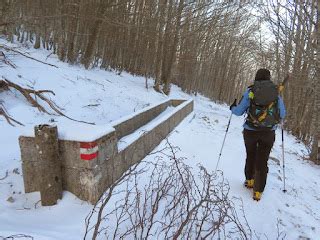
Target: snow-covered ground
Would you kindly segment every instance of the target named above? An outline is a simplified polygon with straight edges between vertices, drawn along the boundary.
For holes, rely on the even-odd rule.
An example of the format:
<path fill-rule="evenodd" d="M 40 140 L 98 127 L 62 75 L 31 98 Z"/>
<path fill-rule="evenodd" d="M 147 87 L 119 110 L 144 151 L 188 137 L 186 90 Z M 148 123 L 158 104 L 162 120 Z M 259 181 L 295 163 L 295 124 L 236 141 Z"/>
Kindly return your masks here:
<path fill-rule="evenodd" d="M 302 158 L 306 151 L 305 147 L 290 135 L 285 134 L 286 182 L 287 193 L 282 192 L 283 186 L 281 140 L 281 132 L 277 130 L 277 137 L 269 162 L 269 174 L 266 188 L 261 201 L 257 202 L 252 200 L 252 192 L 243 187 L 245 151 L 242 134 L 243 118 L 233 116 L 219 166 L 230 185 L 230 196 L 242 199 L 247 220 L 254 233 L 253 238 L 277 238 L 279 232 L 288 239 L 319 239 L 320 233 L 320 167 L 305 161 Z M 26 194 L 24 192 L 18 136 L 37 124 L 46 123 L 53 119 L 57 125 L 75 130 L 85 136 L 85 124 L 76 123 L 63 117 L 43 114 L 26 102 L 23 96 L 15 91 L 0 92 L 0 100 L 4 102 L 8 112 L 11 116 L 26 126 L 11 127 L 2 116 L 0 120 L 0 238 L 18 234 L 32 235 L 35 239 L 82 239 L 84 232 L 84 219 L 93 207 L 89 203 L 81 201 L 69 192 L 64 192 L 63 199 L 54 207 L 42 207 L 39 202 L 40 196 L 39 192 Z M 5 78 L 28 88 L 53 90 L 56 95 L 51 97 L 63 110 L 65 114 L 76 119 L 95 123 L 102 129 L 107 128 L 109 123 L 146 107 L 166 100 L 168 97 L 145 87 L 145 79 L 124 73 L 118 74 L 97 69 L 87 70 L 79 66 L 72 66 L 61 62 L 47 51 L 22 48 L 19 50 L 27 52 L 34 58 L 54 64 L 57 68 L 34 61 L 23 56 L 2 50 L 17 67 L 13 68 L 0 62 L 0 78 Z M 198 162 L 211 171 L 215 169 L 230 113 L 227 106 L 216 104 L 203 96 L 191 96 L 184 93 L 177 87 L 173 86 L 170 98 L 194 98 L 195 110 L 169 135 L 169 141 L 174 145 L 180 147 L 179 155 L 186 157 L 186 163 L 195 169 Z M 0 38 L 0 44 L 11 45 Z M 159 149 L 164 148 L 165 142 L 160 143 Z"/>

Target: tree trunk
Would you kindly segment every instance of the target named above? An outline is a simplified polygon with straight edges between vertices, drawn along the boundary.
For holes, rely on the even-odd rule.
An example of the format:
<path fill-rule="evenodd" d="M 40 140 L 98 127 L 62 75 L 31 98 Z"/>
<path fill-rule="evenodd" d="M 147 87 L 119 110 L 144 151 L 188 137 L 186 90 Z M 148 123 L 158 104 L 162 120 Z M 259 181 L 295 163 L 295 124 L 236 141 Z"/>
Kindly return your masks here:
<path fill-rule="evenodd" d="M 38 35 L 37 34 L 36 39 L 34 46 L 35 49 L 39 49 L 40 47 L 40 35 Z"/>
<path fill-rule="evenodd" d="M 108 1 L 102 0 L 98 6 L 97 18 L 96 19 L 92 27 L 89 31 L 89 38 L 81 63 L 84 64 L 85 68 L 88 69 L 91 63 L 95 48 L 95 47 L 100 29 L 103 21 L 103 17 L 106 10 L 108 6 Z"/>
<path fill-rule="evenodd" d="M 174 64 L 176 56 L 178 41 L 179 34 L 181 26 L 181 21 L 182 13 L 184 6 L 184 0 L 180 0 L 177 12 L 175 29 L 174 34 L 173 42 L 171 48 L 169 48 L 168 58 L 164 66 L 164 70 L 162 74 L 162 81 L 164 84 L 164 93 L 168 95 L 170 92 L 170 81 L 172 69 L 172 67 Z"/>
<path fill-rule="evenodd" d="M 317 41 L 316 58 L 317 56 L 316 63 L 316 75 L 314 80 L 315 82 L 315 102 L 314 100 L 315 105 L 314 107 L 315 111 L 314 114 L 316 115 L 315 118 L 315 125 L 313 139 L 313 143 L 311 155 L 311 159 L 315 161 L 318 164 L 320 164 L 320 151 L 319 147 L 320 135 L 320 122 L 319 124 L 320 118 L 320 67 L 320 15 L 319 4 L 320 6 L 319 0 L 318 0 L 317 5 L 317 18 L 316 31 Z"/>

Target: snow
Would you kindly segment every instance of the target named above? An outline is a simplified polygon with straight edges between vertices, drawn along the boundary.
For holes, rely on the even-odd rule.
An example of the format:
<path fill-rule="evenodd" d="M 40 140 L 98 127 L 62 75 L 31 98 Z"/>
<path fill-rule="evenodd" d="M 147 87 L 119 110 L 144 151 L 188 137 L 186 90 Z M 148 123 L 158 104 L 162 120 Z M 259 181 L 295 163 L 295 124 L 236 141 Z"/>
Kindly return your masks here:
<path fill-rule="evenodd" d="M 141 138 L 139 137 L 152 129 L 159 124 L 164 121 L 174 113 L 176 112 L 174 107 L 167 107 L 165 110 L 152 120 L 143 126 L 139 128 L 132 133 L 119 139 L 118 144 L 118 148 L 119 152 L 121 151 L 138 139 Z"/>
<path fill-rule="evenodd" d="M 124 72 L 120 74 L 97 69 L 86 70 L 82 67 L 59 62 L 56 56 L 47 51 L 22 48 L 20 50 L 29 52 L 32 57 L 54 64 L 59 68 L 51 67 L 15 54 L 4 52 L 17 66 L 16 70 L 0 62 L 0 76 L 26 87 L 37 89 L 49 89 L 55 92 L 56 96 L 50 96 L 66 115 L 79 120 L 96 123 L 96 126 L 75 122 L 60 116 L 43 114 L 26 102 L 23 96 L 14 91 L 0 93 L 0 98 L 4 103 L 10 115 L 26 125 L 13 127 L 6 123 L 4 117 L 0 118 L 0 236 L 8 236 L 16 234 L 24 234 L 32 236 L 36 239 L 82 239 L 84 232 L 84 220 L 93 206 L 76 198 L 73 194 L 66 192 L 56 206 L 48 207 L 41 207 L 39 193 L 24 193 L 18 137 L 32 130 L 35 125 L 53 123 L 58 125 L 63 138 L 77 137 L 79 141 L 89 141 L 103 133 L 113 130 L 110 123 L 132 116 L 141 110 L 174 98 L 185 99 L 193 99 L 195 109 L 170 135 L 168 139 L 172 144 L 181 148 L 179 155 L 185 157 L 185 162 L 196 171 L 199 162 L 210 171 L 214 171 L 230 114 L 228 106 L 217 104 L 202 96 L 189 96 L 173 85 L 170 97 L 145 88 L 145 78 L 136 77 Z M 222 170 L 230 186 L 230 196 L 242 199 L 247 220 L 253 232 L 253 239 L 263 238 L 276 239 L 279 232 L 288 239 L 320 239 L 320 196 L 319 192 L 320 176 L 320 167 L 302 159 L 307 153 L 306 147 L 289 134 L 285 132 L 286 193 L 282 192 L 283 186 L 281 139 L 281 131 L 277 130 L 277 136 L 271 155 L 267 185 L 260 202 L 252 201 L 252 191 L 243 187 L 245 152 L 242 133 L 243 117 L 233 116 L 218 169 Z M 158 123 L 178 109 L 180 106 L 168 110 L 157 119 L 147 125 L 144 130 Z M 154 151 L 164 148 L 164 140 Z M 152 160 L 155 156 L 150 154 L 145 160 Z M 10 45 L 0 38 L 0 43 Z M 137 137 L 139 130 L 130 137 Z M 237 204 L 236 209 L 240 210 L 241 206 Z"/>
<path fill-rule="evenodd" d="M 115 130 L 110 124 L 102 125 L 90 125 L 82 123 L 72 122 L 73 123 L 68 122 L 68 123 L 61 124 L 61 123 L 57 125 L 58 129 L 58 138 L 62 140 L 76 141 L 83 142 L 92 142 L 106 135 L 115 131 Z M 35 136 L 34 132 L 34 128 L 30 126 L 31 127 L 26 127 L 26 129 L 20 134 L 23 136 L 29 137 L 33 137 Z M 54 125 L 56 124 L 51 124 Z"/>
<path fill-rule="evenodd" d="M 189 104 L 192 100 L 191 99 L 182 103 L 176 107 L 169 106 L 160 114 L 152 120 L 143 126 L 133 132 L 133 133 L 123 137 L 118 141 L 118 147 L 119 151 L 121 151 L 138 139 L 142 135 L 149 131 L 150 131 L 161 123 L 165 121 L 185 106 Z M 112 125 L 115 126 L 115 125 L 116 124 Z M 119 123 L 121 122 L 116 122 Z"/>
<path fill-rule="evenodd" d="M 158 103 L 150 105 L 146 104 L 147 105 L 149 106 L 144 108 L 136 112 L 134 112 L 118 119 L 114 121 L 111 122 L 111 125 L 114 126 L 119 125 L 119 124 L 129 120 L 143 112 L 151 109 L 157 106 L 167 102 L 171 100 L 164 100 L 166 101 L 162 101 Z"/>

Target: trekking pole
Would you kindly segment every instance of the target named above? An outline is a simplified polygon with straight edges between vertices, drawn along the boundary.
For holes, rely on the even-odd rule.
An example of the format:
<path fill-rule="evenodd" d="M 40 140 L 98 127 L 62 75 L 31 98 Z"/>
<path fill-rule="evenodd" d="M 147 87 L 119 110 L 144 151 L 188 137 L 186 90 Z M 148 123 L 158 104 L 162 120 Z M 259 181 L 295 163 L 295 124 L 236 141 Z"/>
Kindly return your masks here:
<path fill-rule="evenodd" d="M 285 162 L 284 145 L 284 122 L 282 119 L 281 124 L 282 140 L 282 152 L 283 168 L 283 191 L 284 193 L 288 190 L 286 190 L 285 179 Z M 281 94 L 287 81 L 290 79 L 290 74 L 287 74 L 287 75 L 284 79 L 282 83 L 280 83 L 279 88 L 279 94 Z"/>
<path fill-rule="evenodd" d="M 284 133 L 283 122 L 282 120 L 281 126 L 282 130 L 281 128 L 282 132 L 282 152 L 283 168 L 283 191 L 284 193 L 288 190 L 286 190 L 285 179 L 285 162 L 284 147 Z"/>
<path fill-rule="evenodd" d="M 219 155 L 219 157 L 216 165 L 215 172 L 216 173 L 220 159 L 221 159 L 222 152 L 225 142 L 228 131 L 231 121 L 232 117 L 232 113 L 231 113 L 227 127 L 225 135 L 223 141 Z"/>

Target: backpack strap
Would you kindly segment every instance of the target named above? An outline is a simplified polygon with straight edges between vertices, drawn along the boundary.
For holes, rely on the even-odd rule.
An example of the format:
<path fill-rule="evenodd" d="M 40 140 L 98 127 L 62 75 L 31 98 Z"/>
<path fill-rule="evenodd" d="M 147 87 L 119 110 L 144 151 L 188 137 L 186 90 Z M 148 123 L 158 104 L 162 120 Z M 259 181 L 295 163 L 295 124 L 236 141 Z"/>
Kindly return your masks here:
<path fill-rule="evenodd" d="M 273 108 L 276 108 L 276 112 L 274 116 L 275 117 L 277 122 L 279 117 L 278 99 L 272 102 L 267 106 L 263 107 L 264 106 L 256 105 L 254 102 L 254 95 L 252 91 L 250 91 L 249 94 L 250 105 L 247 111 L 247 117 L 246 121 L 249 126 L 255 129 L 260 130 L 270 130 L 270 127 L 262 127 L 261 124 L 266 118 L 270 110 L 271 112 Z M 251 111 L 256 111 L 258 107 L 261 112 L 258 114 L 254 113 Z M 247 89 L 251 90 L 251 86 Z"/>
<path fill-rule="evenodd" d="M 258 116 L 258 120 L 259 122 L 263 121 L 266 117 L 268 113 L 269 110 L 272 109 L 275 104 L 275 102 L 270 103 L 265 109 L 263 109 L 262 113 Z"/>

